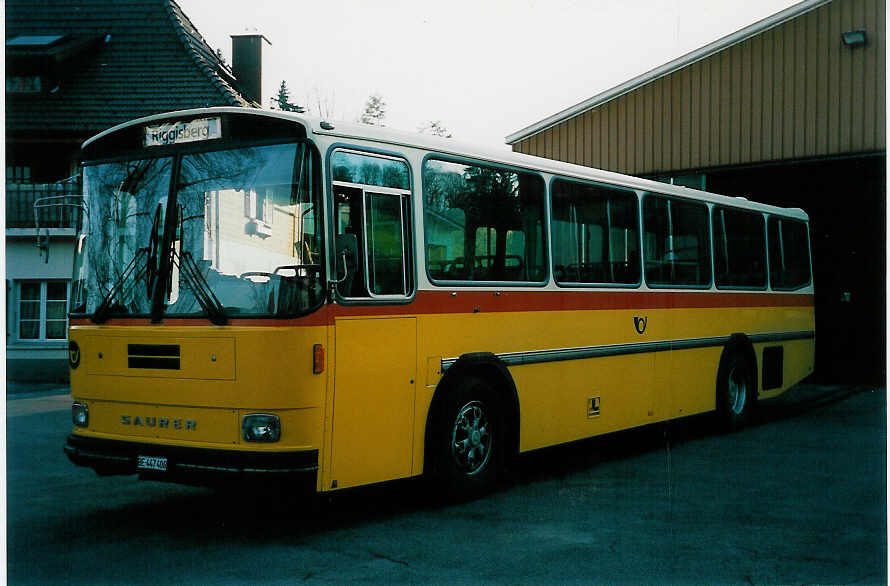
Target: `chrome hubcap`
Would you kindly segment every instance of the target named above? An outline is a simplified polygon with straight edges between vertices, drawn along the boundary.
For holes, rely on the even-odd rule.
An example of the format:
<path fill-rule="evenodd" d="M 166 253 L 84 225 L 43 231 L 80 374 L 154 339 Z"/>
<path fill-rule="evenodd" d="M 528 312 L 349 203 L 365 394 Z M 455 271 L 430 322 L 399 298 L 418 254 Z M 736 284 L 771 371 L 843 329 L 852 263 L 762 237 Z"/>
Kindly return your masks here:
<path fill-rule="evenodd" d="M 452 433 L 451 448 L 454 461 L 463 472 L 469 475 L 475 474 L 484 468 L 490 457 L 492 440 L 490 433 L 490 426 L 482 402 L 474 401 L 463 406 L 459 411 L 455 420 Z"/>
<path fill-rule="evenodd" d="M 738 368 L 733 368 L 728 377 L 728 393 L 729 407 L 732 413 L 738 415 L 742 413 L 744 409 L 747 397 L 747 381 L 744 372 Z"/>

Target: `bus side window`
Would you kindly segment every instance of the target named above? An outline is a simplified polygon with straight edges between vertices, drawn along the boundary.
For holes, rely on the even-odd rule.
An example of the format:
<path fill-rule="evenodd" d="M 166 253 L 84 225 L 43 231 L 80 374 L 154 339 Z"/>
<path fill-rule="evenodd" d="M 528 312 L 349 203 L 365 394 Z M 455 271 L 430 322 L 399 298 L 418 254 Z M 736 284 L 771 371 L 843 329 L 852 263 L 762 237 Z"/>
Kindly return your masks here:
<path fill-rule="evenodd" d="M 406 233 L 409 205 L 407 196 L 367 193 L 366 197 L 365 226 L 367 236 L 368 280 L 368 290 L 375 295 L 397 295 L 408 296 L 410 287 L 410 278 L 408 272 L 408 254 Z"/>
<path fill-rule="evenodd" d="M 769 243 L 770 281 L 772 288 L 787 290 L 803 287 L 810 283 L 810 276 L 808 226 L 805 222 L 771 216 L 768 222 L 768 237 Z"/>
<path fill-rule="evenodd" d="M 337 290 L 342 297 L 367 299 L 371 298 L 388 299 L 409 297 L 414 291 L 414 282 L 411 249 L 411 232 L 410 176 L 407 162 L 397 157 L 339 149 L 331 155 L 336 220 L 335 227 L 336 266 L 338 283 Z"/>
<path fill-rule="evenodd" d="M 558 179 L 553 182 L 551 229 L 553 241 L 554 274 L 558 283 L 574 285 L 583 284 L 609 284 L 633 286 L 640 282 L 638 239 L 638 205 L 636 195 L 631 191 L 600 185 Z"/>
<path fill-rule="evenodd" d="M 545 183 L 539 175 L 495 166 L 484 166 L 429 158 L 423 164 L 424 223 L 428 273 L 433 281 L 463 281 L 475 283 L 543 283 L 547 275 L 544 222 L 545 214 Z"/>
<path fill-rule="evenodd" d="M 684 286 L 707 287 L 711 282 L 709 220 L 707 207 L 699 203 L 647 193 L 643 206 L 646 280 L 648 284 L 659 286 Z"/>
<path fill-rule="evenodd" d="M 712 216 L 714 231 L 715 280 L 717 287 L 727 287 L 766 288 L 766 253 L 764 219 L 760 213 L 730 208 L 715 207 Z"/>

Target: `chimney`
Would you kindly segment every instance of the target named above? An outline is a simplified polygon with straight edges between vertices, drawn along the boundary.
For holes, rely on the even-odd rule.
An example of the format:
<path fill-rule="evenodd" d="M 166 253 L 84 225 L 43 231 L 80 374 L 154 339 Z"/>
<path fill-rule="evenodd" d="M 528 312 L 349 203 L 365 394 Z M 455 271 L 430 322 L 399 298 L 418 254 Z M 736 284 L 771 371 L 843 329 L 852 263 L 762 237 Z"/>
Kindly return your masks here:
<path fill-rule="evenodd" d="M 262 81 L 262 41 L 272 44 L 265 36 L 258 34 L 247 34 L 243 35 L 232 35 L 232 69 L 240 91 L 245 98 L 262 105 L 261 85 Z"/>

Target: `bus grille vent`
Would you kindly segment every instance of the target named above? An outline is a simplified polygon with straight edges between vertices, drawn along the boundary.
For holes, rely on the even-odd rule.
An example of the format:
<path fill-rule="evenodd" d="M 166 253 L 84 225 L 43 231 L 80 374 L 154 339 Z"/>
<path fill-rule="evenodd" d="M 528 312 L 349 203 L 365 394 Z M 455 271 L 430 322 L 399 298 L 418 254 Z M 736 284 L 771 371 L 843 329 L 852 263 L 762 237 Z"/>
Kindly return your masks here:
<path fill-rule="evenodd" d="M 128 344 L 128 367 L 142 369 L 155 369 L 180 370 L 180 345 L 159 345 L 137 344 Z"/>

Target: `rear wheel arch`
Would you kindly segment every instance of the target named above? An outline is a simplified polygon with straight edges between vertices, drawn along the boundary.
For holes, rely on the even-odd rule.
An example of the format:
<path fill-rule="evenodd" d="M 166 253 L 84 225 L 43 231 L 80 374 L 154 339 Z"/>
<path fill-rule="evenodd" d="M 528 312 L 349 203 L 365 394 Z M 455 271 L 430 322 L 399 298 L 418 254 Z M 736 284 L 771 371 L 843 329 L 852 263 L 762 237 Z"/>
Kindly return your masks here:
<path fill-rule="evenodd" d="M 452 394 L 460 389 L 464 381 L 471 378 L 481 379 L 493 390 L 498 402 L 497 406 L 501 412 L 505 452 L 503 456 L 508 459 L 518 453 L 519 441 L 519 406 L 518 395 L 514 380 L 505 364 L 492 353 L 484 352 L 464 354 L 446 370 L 436 389 L 428 411 L 425 429 L 425 439 L 424 472 L 431 472 L 430 466 L 434 464 L 431 457 L 431 448 L 438 421 Z"/>
<path fill-rule="evenodd" d="M 757 400 L 758 392 L 757 360 L 753 345 L 745 334 L 733 334 L 723 349 L 717 371 L 716 382 L 716 409 L 721 428 L 731 430 L 744 426 Z"/>
<path fill-rule="evenodd" d="M 758 374 L 758 365 L 756 353 L 749 337 L 743 333 L 733 333 L 725 346 L 721 355 L 720 368 L 732 354 L 739 354 L 744 357 L 751 369 L 753 398 L 756 399 L 759 394 Z"/>

